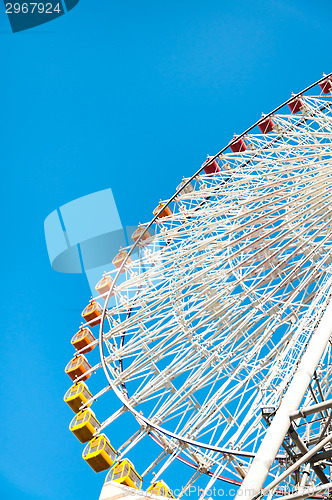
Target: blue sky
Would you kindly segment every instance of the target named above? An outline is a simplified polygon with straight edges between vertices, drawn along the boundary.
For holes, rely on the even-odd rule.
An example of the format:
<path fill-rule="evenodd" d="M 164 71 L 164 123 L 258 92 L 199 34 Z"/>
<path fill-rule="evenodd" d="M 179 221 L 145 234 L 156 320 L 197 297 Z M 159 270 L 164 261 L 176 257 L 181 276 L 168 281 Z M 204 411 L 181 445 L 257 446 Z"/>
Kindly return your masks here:
<path fill-rule="evenodd" d="M 169 198 L 183 177 L 196 171 L 208 154 L 215 154 L 235 133 L 240 133 L 267 112 L 326 73 L 331 72 L 332 6 L 329 0 L 258 1 L 145 1 L 81 0 L 72 11 L 52 22 L 25 32 L 12 34 L 4 6 L 0 5 L 0 34 L 2 74 L 1 133 L 2 274 L 3 305 L 1 355 L 2 440 L 0 494 L 7 500 L 77 500 L 98 499 L 104 476 L 95 475 L 80 457 L 83 448 L 67 429 L 72 413 L 61 400 L 71 381 L 63 372 L 72 352 L 70 341 L 80 322 L 80 312 L 91 295 L 85 276 L 59 274 L 50 269 L 42 222 L 57 207 L 82 196 L 111 186 L 124 226 L 147 221 L 160 198 Z"/>

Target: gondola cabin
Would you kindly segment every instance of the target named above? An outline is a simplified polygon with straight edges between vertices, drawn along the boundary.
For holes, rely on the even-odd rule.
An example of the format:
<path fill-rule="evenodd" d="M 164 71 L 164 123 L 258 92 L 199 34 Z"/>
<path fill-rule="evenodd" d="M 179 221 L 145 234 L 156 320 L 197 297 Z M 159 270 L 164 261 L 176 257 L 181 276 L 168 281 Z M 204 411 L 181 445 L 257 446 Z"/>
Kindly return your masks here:
<path fill-rule="evenodd" d="M 64 400 L 72 410 L 76 413 L 78 413 L 81 406 L 87 403 L 87 401 L 91 399 L 92 395 L 88 388 L 84 382 L 77 382 L 68 389 L 64 396 Z M 87 405 L 89 406 L 92 404 L 90 403 Z"/>
<path fill-rule="evenodd" d="M 117 268 L 120 268 L 122 264 L 125 260 L 128 254 L 129 253 L 125 250 L 120 250 L 120 252 L 116 255 L 112 261 L 113 265 Z M 133 262 L 132 258 L 130 256 L 127 260 L 126 264 Z M 125 269 L 124 267 L 121 271 L 121 273 L 125 271 Z"/>
<path fill-rule="evenodd" d="M 146 231 L 144 234 L 145 229 L 147 229 L 143 226 L 139 226 L 134 232 L 131 237 L 135 243 L 139 239 L 141 235 L 143 235 L 140 241 L 140 243 L 142 246 L 148 243 L 145 241 L 152 237 L 149 231 Z"/>
<path fill-rule="evenodd" d="M 94 435 L 99 428 L 100 424 L 95 415 L 90 409 L 86 409 L 76 414 L 72 420 L 69 426 L 70 431 L 76 436 L 81 443 L 84 443 L 92 439 Z"/>
<path fill-rule="evenodd" d="M 117 457 L 117 453 L 110 443 L 108 439 L 103 433 L 91 439 L 84 449 L 82 456 L 83 458 L 90 466 L 96 473 L 109 469 L 114 463 Z"/>
<path fill-rule="evenodd" d="M 259 123 L 258 126 L 262 134 L 266 134 L 272 131 L 273 131 L 274 125 L 274 124 L 271 118 L 268 117 Z"/>
<path fill-rule="evenodd" d="M 79 331 L 72 337 L 71 342 L 77 351 L 89 352 L 95 348 L 96 344 L 97 343 L 93 344 L 93 343 L 96 339 L 89 328 L 85 328 L 81 327 Z"/>
<path fill-rule="evenodd" d="M 321 86 L 322 91 L 324 94 L 328 94 L 331 90 L 332 92 L 332 84 L 331 80 L 327 79 L 320 83 L 319 84 L 320 88 Z"/>
<path fill-rule="evenodd" d="M 94 300 L 91 300 L 90 302 L 85 308 L 82 313 L 82 316 L 87 323 L 89 323 L 90 326 L 94 326 L 100 323 L 101 319 L 102 312 L 102 308 L 99 303 Z"/>
<path fill-rule="evenodd" d="M 90 377 L 91 373 L 86 374 L 87 371 L 91 369 L 91 365 L 88 362 L 84 355 L 78 355 L 73 358 L 67 365 L 65 369 L 65 373 L 75 382 L 76 378 L 83 376 L 81 380 L 86 380 Z"/>
<path fill-rule="evenodd" d="M 148 486 L 147 491 L 148 491 L 155 495 L 161 496 L 174 499 L 175 498 L 171 492 L 170 488 L 168 486 L 164 481 L 160 480 Z"/>
<path fill-rule="evenodd" d="M 214 174 L 221 171 L 220 167 L 217 161 L 215 160 L 213 160 L 210 164 L 206 165 L 205 165 L 213 158 L 208 156 L 207 160 L 203 163 L 204 167 L 204 172 L 209 175 L 212 174 Z"/>
<path fill-rule="evenodd" d="M 232 152 L 235 153 L 242 152 L 246 150 L 246 145 L 245 141 L 241 138 L 236 141 L 229 146 Z"/>
<path fill-rule="evenodd" d="M 195 190 L 194 187 L 193 183 L 191 181 L 186 185 L 185 185 L 187 181 L 183 180 L 177 187 L 176 189 L 178 192 L 181 188 L 181 194 L 189 194 Z"/>
<path fill-rule="evenodd" d="M 106 478 L 106 482 L 111 480 L 128 486 L 137 489 L 141 489 L 142 479 L 135 469 L 132 463 L 127 459 L 123 459 L 116 463 L 114 467 L 108 474 Z"/>
<path fill-rule="evenodd" d="M 155 216 L 159 213 L 158 217 L 156 218 L 161 219 L 165 217 L 170 216 L 172 215 L 172 211 L 168 205 L 167 207 L 165 203 L 160 202 L 158 206 L 153 210 L 153 215 Z"/>
<path fill-rule="evenodd" d="M 290 109 L 292 114 L 299 113 L 297 112 L 301 111 L 301 106 L 302 108 L 303 104 L 302 100 L 298 97 L 296 97 L 288 103 L 288 105 Z"/>
<path fill-rule="evenodd" d="M 108 275 L 104 275 L 100 281 L 97 284 L 95 288 L 99 295 L 103 295 L 109 292 L 109 291 L 112 286 L 113 281 L 112 277 Z M 114 292 L 112 292 L 111 295 L 112 297 L 114 294 Z"/>

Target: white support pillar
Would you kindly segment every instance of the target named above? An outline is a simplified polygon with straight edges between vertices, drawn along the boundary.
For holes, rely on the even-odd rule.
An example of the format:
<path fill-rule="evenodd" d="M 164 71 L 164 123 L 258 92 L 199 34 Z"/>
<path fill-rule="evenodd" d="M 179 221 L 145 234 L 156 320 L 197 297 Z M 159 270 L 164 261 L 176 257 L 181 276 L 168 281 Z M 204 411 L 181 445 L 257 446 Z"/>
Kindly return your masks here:
<path fill-rule="evenodd" d="M 104 484 L 100 495 L 99 500 L 160 500 L 161 497 L 146 491 L 135 489 L 130 487 L 111 480 Z"/>
<path fill-rule="evenodd" d="M 257 454 L 234 500 L 251 500 L 259 493 L 262 487 L 291 423 L 290 414 L 298 409 L 305 393 L 310 383 L 328 342 L 332 334 L 332 299 L 328 305 L 319 324 L 310 341 L 297 370 L 289 387 L 283 398 L 282 402 L 273 419 L 260 446 Z"/>

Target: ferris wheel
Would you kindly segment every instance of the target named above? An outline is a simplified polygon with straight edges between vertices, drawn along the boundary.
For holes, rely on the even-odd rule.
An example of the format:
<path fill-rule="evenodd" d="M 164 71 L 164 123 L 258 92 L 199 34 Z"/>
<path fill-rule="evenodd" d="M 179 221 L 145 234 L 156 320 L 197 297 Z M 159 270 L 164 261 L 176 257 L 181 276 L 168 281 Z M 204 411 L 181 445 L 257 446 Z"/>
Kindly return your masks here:
<path fill-rule="evenodd" d="M 84 443 L 83 458 L 96 472 L 107 471 L 103 500 L 117 497 L 111 490 L 117 484 L 124 488 L 148 490 L 149 494 L 180 498 L 199 480 L 201 498 L 206 498 L 216 482 L 224 481 L 239 489 L 238 498 L 325 498 L 332 487 L 332 388 L 331 384 L 332 358 L 332 197 L 332 77 L 331 73 L 288 100 L 231 141 L 215 156 L 209 157 L 192 177 L 183 180 L 170 200 L 160 202 L 150 223 L 139 226 L 132 236 L 134 245 L 120 251 L 113 261 L 114 270 L 104 275 L 96 286 L 96 293 L 82 313 L 85 322 L 71 340 L 76 353 L 65 369 L 75 384 L 66 393 L 65 400 L 75 413 L 70 424 L 71 431 Z M 183 468 L 186 480 L 175 495 L 173 484 L 163 479 L 174 463 Z M 122 435 L 111 432 L 115 423 L 129 417 L 136 426 L 124 424 Z M 105 413 L 101 416 L 93 411 L 95 400 Z M 137 449 L 142 450 L 139 463 L 131 458 Z"/>

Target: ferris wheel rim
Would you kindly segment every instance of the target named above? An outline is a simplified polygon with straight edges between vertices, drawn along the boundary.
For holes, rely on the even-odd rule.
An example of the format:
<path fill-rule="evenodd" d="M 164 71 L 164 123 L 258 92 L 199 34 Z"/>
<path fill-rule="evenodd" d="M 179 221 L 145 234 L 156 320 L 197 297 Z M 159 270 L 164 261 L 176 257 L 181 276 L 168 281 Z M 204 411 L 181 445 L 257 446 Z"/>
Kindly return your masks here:
<path fill-rule="evenodd" d="M 275 113 L 290 102 L 301 96 L 315 86 L 331 77 L 332 73 L 329 73 L 318 80 L 297 94 L 294 94 L 288 99 L 269 113 L 263 116 L 256 122 L 241 134 L 235 137 L 223 148 L 200 167 L 200 169 L 184 182 L 176 192 L 163 206 L 155 215 L 136 241 L 131 247 L 126 257 L 119 268 L 116 273 L 110 289 L 106 297 L 100 322 L 99 337 L 98 342 L 102 367 L 108 381 L 112 389 L 125 407 L 132 413 L 137 420 L 154 429 L 162 434 L 187 444 L 194 447 L 232 455 L 252 458 L 256 456 L 256 453 L 243 451 L 211 445 L 198 441 L 180 436 L 156 424 L 136 410 L 129 402 L 119 389 L 115 385 L 109 373 L 104 353 L 103 330 L 109 300 L 113 292 L 116 281 L 134 250 L 138 247 L 140 242 L 150 227 L 155 223 L 164 207 L 169 205 L 181 192 L 186 186 L 200 174 L 205 166 L 210 164 L 216 159 L 231 145 L 246 135 L 255 127 Z M 280 455 L 276 458 L 283 458 L 285 455 Z"/>

